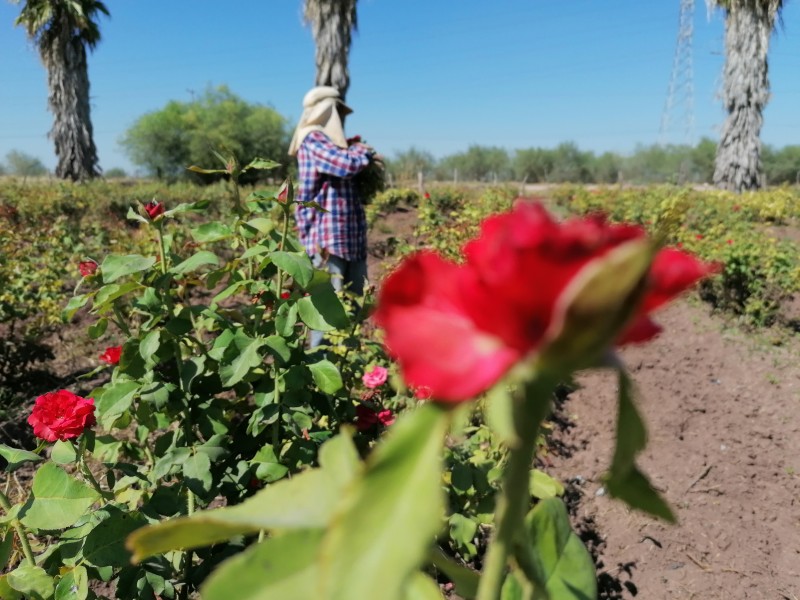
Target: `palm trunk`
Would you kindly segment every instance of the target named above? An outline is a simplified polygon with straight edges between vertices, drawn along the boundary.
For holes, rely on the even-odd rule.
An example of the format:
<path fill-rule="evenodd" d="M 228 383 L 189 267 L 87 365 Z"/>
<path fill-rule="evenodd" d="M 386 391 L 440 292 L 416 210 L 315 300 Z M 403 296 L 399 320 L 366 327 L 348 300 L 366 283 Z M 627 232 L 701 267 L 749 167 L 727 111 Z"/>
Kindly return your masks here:
<path fill-rule="evenodd" d="M 763 110 L 769 98 L 768 65 L 767 57 L 770 38 L 775 22 L 776 12 L 772 6 L 774 2 L 760 2 L 756 0 L 745 0 L 734 4 L 727 10 L 726 23 L 726 60 L 724 72 L 723 102 L 728 115 L 724 125 L 716 156 L 713 181 L 717 187 L 737 192 L 760 188 L 764 183 L 762 170 L 760 133 L 763 122 Z"/>
<path fill-rule="evenodd" d="M 46 48 L 42 48 L 42 58 L 48 72 L 48 85 L 49 89 L 48 106 L 54 117 L 54 123 L 49 135 L 54 142 L 58 163 L 56 169 L 56 177 L 80 181 L 95 178 L 100 174 L 90 115 L 89 87 L 87 55 L 83 41 L 72 35 L 72 29 L 67 25 L 62 28 L 64 38 L 52 41 Z"/>
<path fill-rule="evenodd" d="M 305 0 L 305 16 L 311 27 L 316 46 L 315 58 L 316 66 L 316 78 L 315 85 L 325 85 L 335 87 L 340 93 L 343 100 L 346 96 L 350 82 L 348 63 L 353 30 L 357 28 L 356 0 Z"/>

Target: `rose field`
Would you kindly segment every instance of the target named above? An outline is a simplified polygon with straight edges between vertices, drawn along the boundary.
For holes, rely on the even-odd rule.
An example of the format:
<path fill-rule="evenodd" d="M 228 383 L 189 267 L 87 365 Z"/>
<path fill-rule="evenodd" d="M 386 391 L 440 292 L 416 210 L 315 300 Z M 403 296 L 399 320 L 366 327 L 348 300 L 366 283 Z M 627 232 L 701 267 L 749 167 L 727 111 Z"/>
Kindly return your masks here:
<path fill-rule="evenodd" d="M 335 293 L 328 273 L 315 269 L 293 232 L 294 185 L 239 186 L 241 176 L 273 169 L 272 161 L 257 159 L 244 166 L 230 160 L 212 186 L 98 181 L 76 184 L 0 179 L 0 563 L 0 599 L 420 599 L 762 598 L 796 600 L 800 595 L 800 302 L 800 191 L 786 187 L 739 195 L 677 187 L 432 187 L 387 189 L 368 203 L 370 284 L 364 297 Z M 326 332 L 322 350 L 307 350 L 309 330 Z"/>

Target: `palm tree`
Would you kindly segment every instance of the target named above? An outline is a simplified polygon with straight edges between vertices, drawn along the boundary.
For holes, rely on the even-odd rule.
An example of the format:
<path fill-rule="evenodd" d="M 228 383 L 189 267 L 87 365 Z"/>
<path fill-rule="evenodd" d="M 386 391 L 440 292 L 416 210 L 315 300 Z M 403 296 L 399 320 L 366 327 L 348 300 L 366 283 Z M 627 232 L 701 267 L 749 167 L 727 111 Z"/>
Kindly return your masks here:
<path fill-rule="evenodd" d="M 783 0 L 706 0 L 712 5 L 720 6 L 726 13 L 726 31 L 725 35 L 726 57 L 723 80 L 723 101 L 727 116 L 722 132 L 715 159 L 714 184 L 718 187 L 738 192 L 745 190 L 760 188 L 764 182 L 762 169 L 760 133 L 763 121 L 762 113 L 769 99 L 768 54 L 770 38 L 783 6 Z"/>
<path fill-rule="evenodd" d="M 99 13 L 109 15 L 107 8 L 98 0 L 27 0 L 14 24 L 24 26 L 29 36 L 37 46 L 43 63 L 48 72 L 48 106 L 54 117 L 54 124 L 48 136 L 53 140 L 58 161 L 55 174 L 61 178 L 76 181 L 94 178 L 100 174 L 90 115 L 89 84 L 86 48 L 93 50 L 101 37 L 96 19 Z"/>
<path fill-rule="evenodd" d="M 348 60 L 353 31 L 357 30 L 356 0 L 305 0 L 304 14 L 306 22 L 310 24 L 316 45 L 316 85 L 328 85 L 338 89 L 342 98 L 346 96 L 350 80 L 348 66 Z"/>

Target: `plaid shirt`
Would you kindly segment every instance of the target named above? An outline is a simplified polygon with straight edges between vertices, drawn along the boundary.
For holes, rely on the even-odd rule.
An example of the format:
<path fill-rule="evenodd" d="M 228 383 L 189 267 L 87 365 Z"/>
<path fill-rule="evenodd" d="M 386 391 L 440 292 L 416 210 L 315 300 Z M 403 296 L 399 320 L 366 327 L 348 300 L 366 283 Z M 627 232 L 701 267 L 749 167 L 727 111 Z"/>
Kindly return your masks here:
<path fill-rule="evenodd" d="M 367 231 L 365 211 L 361 201 L 357 197 L 352 177 L 368 165 L 370 156 L 361 145 L 346 149 L 334 145 L 322 131 L 313 131 L 306 136 L 298 150 L 299 184 L 296 198 L 299 202 L 314 201 L 329 212 L 323 212 L 316 209 L 297 206 L 295 212 L 299 238 L 309 254 L 313 255 L 324 251 L 347 260 L 366 259 L 366 239 Z"/>

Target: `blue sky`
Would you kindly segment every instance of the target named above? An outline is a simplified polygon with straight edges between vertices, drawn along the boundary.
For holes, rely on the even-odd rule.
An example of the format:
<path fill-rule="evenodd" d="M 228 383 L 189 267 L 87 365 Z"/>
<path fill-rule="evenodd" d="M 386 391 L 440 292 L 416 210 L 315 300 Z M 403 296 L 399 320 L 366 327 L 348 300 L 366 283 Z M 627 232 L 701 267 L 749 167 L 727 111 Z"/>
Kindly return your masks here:
<path fill-rule="evenodd" d="M 507 148 L 550 147 L 569 140 L 588 150 L 630 152 L 640 143 L 697 141 L 702 135 L 716 139 L 724 116 L 717 96 L 723 61 L 723 20 L 720 12 L 708 17 L 703 0 L 696 0 L 694 48 L 694 129 L 688 138 L 678 110 L 672 117 L 674 126 L 664 138 L 659 132 L 673 61 L 678 24 L 679 0 L 502 0 L 359 0 L 359 27 L 351 52 L 351 86 L 347 101 L 356 110 L 347 123 L 348 135 L 360 134 L 387 156 L 413 146 L 441 157 L 477 144 Z M 239 0 L 232 2 L 205 0 L 105 0 L 112 17 L 100 20 L 103 39 L 90 58 L 92 118 L 102 168 L 133 168 L 117 141 L 141 114 L 162 108 L 169 100 L 187 100 L 209 85 L 225 84 L 246 101 L 270 105 L 294 123 L 299 116 L 302 96 L 314 83 L 313 39 L 302 21 L 301 0 Z M 52 169 L 56 160 L 47 136 L 52 120 L 46 108 L 46 74 L 23 30 L 12 26 L 20 7 L 0 1 L 0 162 L 12 148 L 34 155 Z M 800 2 L 787 2 L 784 13 L 785 29 L 771 40 L 770 73 L 773 97 L 766 111 L 762 140 L 778 146 L 800 143 L 800 84 L 796 75 L 800 67 Z"/>

